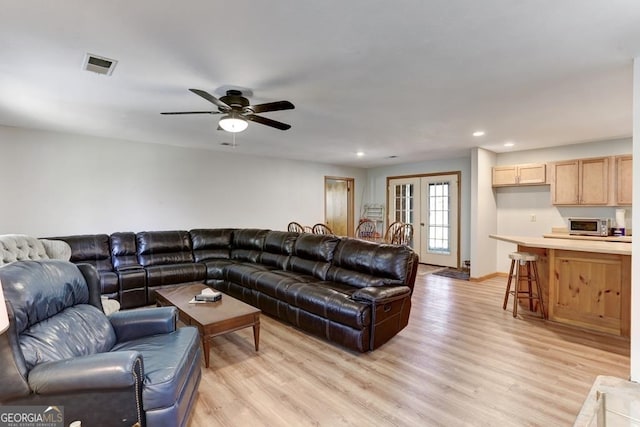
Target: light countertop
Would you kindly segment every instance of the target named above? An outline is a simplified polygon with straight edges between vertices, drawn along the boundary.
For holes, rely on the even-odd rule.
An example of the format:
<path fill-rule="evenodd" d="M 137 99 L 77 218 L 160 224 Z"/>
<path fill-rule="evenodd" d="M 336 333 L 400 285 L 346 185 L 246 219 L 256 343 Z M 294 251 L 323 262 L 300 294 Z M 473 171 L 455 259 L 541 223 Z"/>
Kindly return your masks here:
<path fill-rule="evenodd" d="M 576 240 L 581 240 L 604 241 L 632 243 L 632 236 L 594 236 L 576 235 L 553 233 L 549 234 L 543 234 L 543 237 L 548 238 L 560 238 Z"/>
<path fill-rule="evenodd" d="M 534 237 L 520 236 L 511 236 L 490 234 L 489 237 L 498 240 L 524 246 L 542 248 L 581 251 L 585 252 L 604 253 L 623 255 L 631 255 L 632 251 L 632 243 L 602 241 L 582 240 L 555 238 Z"/>

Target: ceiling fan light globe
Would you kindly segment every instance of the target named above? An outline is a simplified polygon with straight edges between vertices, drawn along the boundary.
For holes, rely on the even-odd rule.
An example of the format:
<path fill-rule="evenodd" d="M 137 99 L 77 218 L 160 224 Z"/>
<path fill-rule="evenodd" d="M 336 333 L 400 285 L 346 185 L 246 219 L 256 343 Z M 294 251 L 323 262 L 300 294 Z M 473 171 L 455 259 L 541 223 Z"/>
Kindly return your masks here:
<path fill-rule="evenodd" d="M 219 121 L 219 126 L 224 130 L 228 132 L 235 133 L 241 132 L 245 130 L 248 126 L 248 122 L 242 118 L 232 117 L 228 115 L 223 117 Z"/>

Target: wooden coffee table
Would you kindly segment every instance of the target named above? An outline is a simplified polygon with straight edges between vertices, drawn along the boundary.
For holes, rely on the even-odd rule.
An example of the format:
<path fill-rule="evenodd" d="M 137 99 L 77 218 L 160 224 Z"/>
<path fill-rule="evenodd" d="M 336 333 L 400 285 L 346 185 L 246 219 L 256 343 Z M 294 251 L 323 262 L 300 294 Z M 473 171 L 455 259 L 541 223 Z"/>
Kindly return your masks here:
<path fill-rule="evenodd" d="M 225 294 L 220 301 L 207 303 L 188 303 L 192 298 L 208 286 L 200 283 L 171 288 L 156 290 L 156 301 L 158 306 L 175 306 L 178 310 L 180 319 L 183 323 L 197 327 L 202 341 L 205 361 L 205 367 L 209 367 L 210 344 L 211 338 L 251 326 L 253 327 L 255 351 L 259 350 L 260 315 L 261 311 L 254 307 Z"/>

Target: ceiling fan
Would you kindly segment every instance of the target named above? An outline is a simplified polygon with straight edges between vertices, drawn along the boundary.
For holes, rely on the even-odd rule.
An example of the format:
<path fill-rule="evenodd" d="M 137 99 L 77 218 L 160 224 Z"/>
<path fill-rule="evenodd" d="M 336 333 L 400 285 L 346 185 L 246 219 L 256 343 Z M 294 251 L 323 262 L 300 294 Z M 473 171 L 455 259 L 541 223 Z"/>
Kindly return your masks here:
<path fill-rule="evenodd" d="M 197 111 L 175 112 L 162 112 L 163 115 L 198 114 L 225 114 L 219 121 L 219 129 L 225 130 L 229 132 L 240 132 L 246 129 L 248 125 L 248 120 L 254 122 L 282 130 L 287 130 L 291 128 L 291 125 L 257 115 L 257 113 L 262 113 L 274 111 L 294 109 L 294 105 L 288 101 L 280 101 L 254 105 L 251 105 L 246 97 L 242 96 L 242 92 L 234 89 L 227 91 L 225 96 L 217 98 L 205 91 L 197 89 L 190 89 L 188 90 L 198 95 L 217 106 L 217 111 Z"/>

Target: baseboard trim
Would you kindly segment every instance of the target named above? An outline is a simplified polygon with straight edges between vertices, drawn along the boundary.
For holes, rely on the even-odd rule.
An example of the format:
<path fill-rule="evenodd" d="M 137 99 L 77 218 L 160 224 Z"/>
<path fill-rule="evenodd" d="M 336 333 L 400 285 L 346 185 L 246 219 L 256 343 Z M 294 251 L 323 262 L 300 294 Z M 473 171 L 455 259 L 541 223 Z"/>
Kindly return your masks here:
<path fill-rule="evenodd" d="M 469 281 L 475 282 L 479 282 L 490 279 L 496 277 L 507 277 L 508 275 L 507 273 L 499 272 L 495 272 L 490 274 L 479 277 L 470 277 Z"/>

